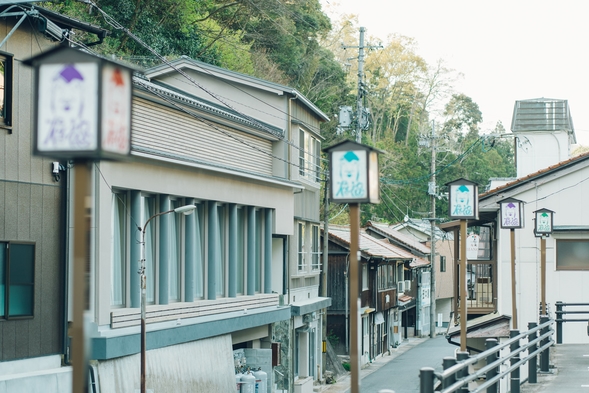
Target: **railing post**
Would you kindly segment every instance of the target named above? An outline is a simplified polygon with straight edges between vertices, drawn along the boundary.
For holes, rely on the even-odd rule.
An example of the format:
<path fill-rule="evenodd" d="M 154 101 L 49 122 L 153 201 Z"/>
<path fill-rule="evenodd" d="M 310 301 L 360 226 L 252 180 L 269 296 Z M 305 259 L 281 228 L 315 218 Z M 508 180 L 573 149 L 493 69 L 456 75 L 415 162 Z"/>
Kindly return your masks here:
<path fill-rule="evenodd" d="M 555 303 L 556 307 L 556 343 L 558 344 L 562 344 L 563 313 L 563 304 L 560 300 Z"/>
<path fill-rule="evenodd" d="M 511 393 L 520 393 L 520 370 L 517 366 L 511 373 L 510 382 L 511 389 Z M 520 346 L 519 339 L 510 344 L 510 350 L 512 353 L 518 351 Z M 510 363 L 512 366 L 520 360 L 520 356 L 519 353 L 511 358 Z M 519 335 L 519 330 L 510 330 L 510 338 L 513 338 Z"/>
<path fill-rule="evenodd" d="M 458 372 L 457 378 L 461 380 L 463 380 L 467 378 L 469 374 L 469 372 L 468 367 L 464 367 L 463 369 Z M 457 362 L 460 362 L 468 359 L 470 357 L 469 356 L 468 352 L 458 352 L 456 355 Z M 457 392 L 462 393 L 468 393 L 469 389 L 467 384 L 461 387 Z"/>
<path fill-rule="evenodd" d="M 548 347 L 541 352 L 540 361 L 540 371 L 545 373 L 549 373 L 549 349 Z M 549 321 L 548 315 L 544 315 L 540 317 L 540 325 L 544 324 Z M 549 330 L 550 327 L 546 326 L 541 329 L 541 335 L 545 335 Z M 541 340 L 541 346 L 545 346 L 549 341 L 550 338 L 546 337 Z"/>
<path fill-rule="evenodd" d="M 456 382 L 456 374 L 451 374 L 446 378 L 442 380 L 442 387 L 443 389 L 447 388 Z M 443 370 L 446 370 L 453 366 L 457 363 L 455 358 L 451 357 L 444 357 L 443 360 Z"/>
<path fill-rule="evenodd" d="M 420 369 L 420 393 L 434 393 L 434 368 L 428 367 L 424 367 Z"/>
<path fill-rule="evenodd" d="M 487 365 L 488 365 L 493 363 L 498 360 L 499 356 L 498 352 L 496 351 L 486 357 Z M 487 350 L 491 349 L 498 345 L 497 339 L 487 339 L 485 345 Z M 486 379 L 488 381 L 497 376 L 498 372 L 498 368 L 493 368 L 487 372 Z M 486 393 L 497 393 L 497 383 L 494 383 L 487 388 Z"/>
<path fill-rule="evenodd" d="M 537 383 L 537 356 L 532 356 L 528 361 L 528 383 Z M 529 334 L 528 337 L 528 343 L 537 339 L 537 331 Z M 530 346 L 528 350 L 528 354 L 535 352 L 538 348 L 537 344 L 533 344 L 535 345 Z M 528 330 L 531 330 L 537 327 L 537 323 L 531 321 L 528 325 Z"/>

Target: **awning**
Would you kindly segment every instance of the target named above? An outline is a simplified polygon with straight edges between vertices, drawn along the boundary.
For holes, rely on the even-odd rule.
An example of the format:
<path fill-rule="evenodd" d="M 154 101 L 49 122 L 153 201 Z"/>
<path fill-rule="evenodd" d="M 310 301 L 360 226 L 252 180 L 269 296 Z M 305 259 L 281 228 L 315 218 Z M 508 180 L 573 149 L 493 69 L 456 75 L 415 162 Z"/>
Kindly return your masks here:
<path fill-rule="evenodd" d="M 301 316 L 321 309 L 326 308 L 331 306 L 331 297 L 318 297 L 301 302 L 296 302 L 291 304 L 291 316 Z"/>
<path fill-rule="evenodd" d="M 374 308 L 366 307 L 362 307 L 364 308 L 360 308 L 360 315 L 366 315 L 375 311 L 375 309 Z"/>

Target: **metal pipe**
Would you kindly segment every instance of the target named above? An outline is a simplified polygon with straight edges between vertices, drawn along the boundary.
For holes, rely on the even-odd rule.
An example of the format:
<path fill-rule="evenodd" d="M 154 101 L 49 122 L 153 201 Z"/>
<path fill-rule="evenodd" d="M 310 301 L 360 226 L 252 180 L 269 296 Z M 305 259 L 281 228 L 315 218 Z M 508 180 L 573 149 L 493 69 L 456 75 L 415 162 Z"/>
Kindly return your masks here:
<path fill-rule="evenodd" d="M 444 371 L 452 367 L 458 363 L 454 357 L 444 357 L 442 363 Z M 445 389 L 447 388 L 456 382 L 456 374 L 454 373 L 449 375 L 448 376 L 448 377 L 443 379 L 442 382 L 442 388 Z"/>
<path fill-rule="evenodd" d="M 467 379 L 469 375 L 469 367 L 463 367 L 462 369 L 458 371 L 457 376 L 457 378 L 463 381 Z M 469 359 L 469 354 L 465 351 L 461 351 L 456 354 L 457 363 L 458 362 L 464 362 Z M 462 387 L 457 392 L 468 393 L 468 383 L 466 383 L 462 385 Z"/>
<path fill-rule="evenodd" d="M 563 311 L 563 303 L 561 302 L 556 302 L 556 340 L 557 344 L 562 344 L 562 327 L 563 321 L 562 317 Z"/>
<path fill-rule="evenodd" d="M 499 355 L 497 351 L 493 351 L 489 353 L 486 359 L 488 365 L 492 364 L 499 359 Z M 498 345 L 497 339 L 487 339 L 485 345 L 488 352 Z M 498 372 L 498 368 L 493 368 L 488 371 L 486 377 L 487 381 L 491 380 L 496 376 Z M 497 383 L 494 383 L 487 388 L 487 393 L 497 393 Z"/>
<path fill-rule="evenodd" d="M 520 373 L 519 366 L 511 372 L 510 383 L 511 393 L 520 393 Z M 519 340 L 514 340 L 510 346 L 510 350 L 512 353 L 519 350 Z M 511 359 L 510 363 L 513 367 L 520 359 L 519 352 L 518 351 Z M 513 338 L 519 335 L 519 330 L 510 330 L 510 337 Z"/>
<path fill-rule="evenodd" d="M 528 361 L 528 383 L 537 383 L 537 356 L 532 356 Z M 534 330 L 529 335 L 528 340 L 529 342 L 533 341 L 537 339 L 537 332 Z M 535 352 L 537 349 L 537 344 L 532 344 L 528 350 L 528 354 Z M 538 324 L 534 322 L 530 322 L 528 325 L 528 330 L 533 330 Z"/>
<path fill-rule="evenodd" d="M 434 369 L 430 367 L 424 367 L 420 369 L 420 393 L 434 393 L 434 379 L 435 381 Z"/>
<path fill-rule="evenodd" d="M 540 360 L 540 370 L 545 373 L 549 372 L 549 348 L 548 347 L 541 353 Z M 540 318 L 540 324 L 542 325 L 546 323 L 549 319 L 547 315 L 542 315 Z M 549 337 L 545 337 L 541 343 L 542 348 L 547 345 L 549 341 Z M 545 326 L 541 331 L 541 335 L 548 333 L 549 327 Z"/>

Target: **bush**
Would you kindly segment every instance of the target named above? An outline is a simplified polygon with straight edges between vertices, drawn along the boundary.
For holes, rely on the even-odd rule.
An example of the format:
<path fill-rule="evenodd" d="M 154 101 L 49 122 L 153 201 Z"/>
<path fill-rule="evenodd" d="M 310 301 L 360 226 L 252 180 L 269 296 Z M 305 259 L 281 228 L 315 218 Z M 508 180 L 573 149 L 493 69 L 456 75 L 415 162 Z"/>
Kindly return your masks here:
<path fill-rule="evenodd" d="M 343 362 L 342 365 L 345 370 L 349 372 L 351 368 L 350 365 L 351 364 L 347 362 Z"/>

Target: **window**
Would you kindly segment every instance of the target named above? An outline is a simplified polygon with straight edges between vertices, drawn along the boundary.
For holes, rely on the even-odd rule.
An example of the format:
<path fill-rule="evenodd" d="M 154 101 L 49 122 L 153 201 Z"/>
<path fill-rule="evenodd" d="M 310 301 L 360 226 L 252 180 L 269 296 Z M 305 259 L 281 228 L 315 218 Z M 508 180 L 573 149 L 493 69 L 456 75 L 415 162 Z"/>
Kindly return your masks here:
<path fill-rule="evenodd" d="M 312 270 L 320 270 L 321 264 L 320 260 L 319 241 L 319 225 L 313 225 L 312 228 L 311 251 L 311 261 Z"/>
<path fill-rule="evenodd" d="M 368 268 L 367 264 L 363 264 L 362 267 L 362 290 L 368 290 L 369 288 L 368 272 Z"/>
<path fill-rule="evenodd" d="M 0 318 L 8 319 L 13 318 L 32 317 L 34 308 L 34 281 L 35 259 L 35 244 L 24 242 L 0 242 Z"/>
<path fill-rule="evenodd" d="M 304 271 L 305 269 L 305 249 L 304 245 L 305 233 L 305 224 L 303 223 L 299 223 L 298 226 L 298 271 Z"/>
<path fill-rule="evenodd" d="M 237 250 L 237 265 L 233 273 L 238 276 L 236 291 L 237 296 L 249 293 L 247 285 L 248 267 L 248 250 L 254 252 L 255 258 L 254 270 L 250 278 L 254 277 L 254 292 L 263 292 L 265 225 L 264 219 L 266 210 L 252 206 L 237 206 L 237 221 L 230 223 L 228 205 L 213 201 L 195 200 L 165 195 L 153 195 L 137 191 L 141 197 L 136 199 L 132 191 L 116 191 L 112 198 L 111 271 L 111 307 L 130 307 L 129 300 L 134 292 L 139 294 L 138 281 L 133 280 L 138 261 L 131 261 L 130 257 L 140 245 L 133 235 L 138 225 L 142 225 L 155 215 L 146 228 L 145 237 L 146 295 L 148 304 L 186 301 L 192 299 L 206 299 L 214 281 L 215 297 L 227 296 L 229 279 L 228 252 L 230 246 Z M 196 209 L 189 215 L 170 213 L 157 217 L 156 214 L 196 202 Z M 229 244 L 229 225 L 236 225 L 237 238 L 235 244 Z M 133 217 L 134 208 L 138 210 L 140 217 Z M 252 223 L 248 211 L 255 211 Z M 214 262 L 209 250 L 214 250 Z M 210 217 L 216 217 L 214 226 Z M 161 282 L 165 274 L 168 281 Z M 167 265 L 167 271 L 162 270 Z"/>
<path fill-rule="evenodd" d="M 152 220 L 146 228 L 145 233 L 145 268 L 146 280 L 146 295 L 147 303 L 151 304 L 155 304 L 156 272 L 156 231 L 155 227 L 156 221 Z M 141 222 L 144 223 L 151 217 L 156 214 L 156 198 L 152 196 L 145 196 L 143 199 L 143 216 Z"/>
<path fill-rule="evenodd" d="M 556 239 L 556 266 L 557 270 L 589 270 L 589 239 Z"/>
<path fill-rule="evenodd" d="M 467 237 L 467 260 L 491 260 L 491 226 L 475 226 L 469 228 L 469 233 Z"/>
<path fill-rule="evenodd" d="M 12 95 L 13 73 L 13 55 L 4 52 L 0 52 L 0 124 L 7 126 L 12 126 Z"/>
<path fill-rule="evenodd" d="M 311 180 L 318 182 L 320 181 L 321 164 L 320 157 L 320 141 L 309 133 L 299 129 L 299 174 Z"/>
<path fill-rule="evenodd" d="M 113 193 L 113 198 L 112 237 L 112 253 L 111 278 L 112 282 L 111 291 L 111 305 L 120 307 L 125 305 L 126 262 L 127 242 L 127 237 L 126 233 L 127 227 L 127 193 Z"/>
<path fill-rule="evenodd" d="M 394 276 L 393 278 L 394 268 L 392 265 L 387 264 L 387 265 L 378 265 L 377 277 L 378 285 L 378 290 L 384 290 L 393 288 L 395 285 Z"/>
<path fill-rule="evenodd" d="M 446 272 L 446 257 L 444 256 L 440 256 L 440 272 Z"/>

